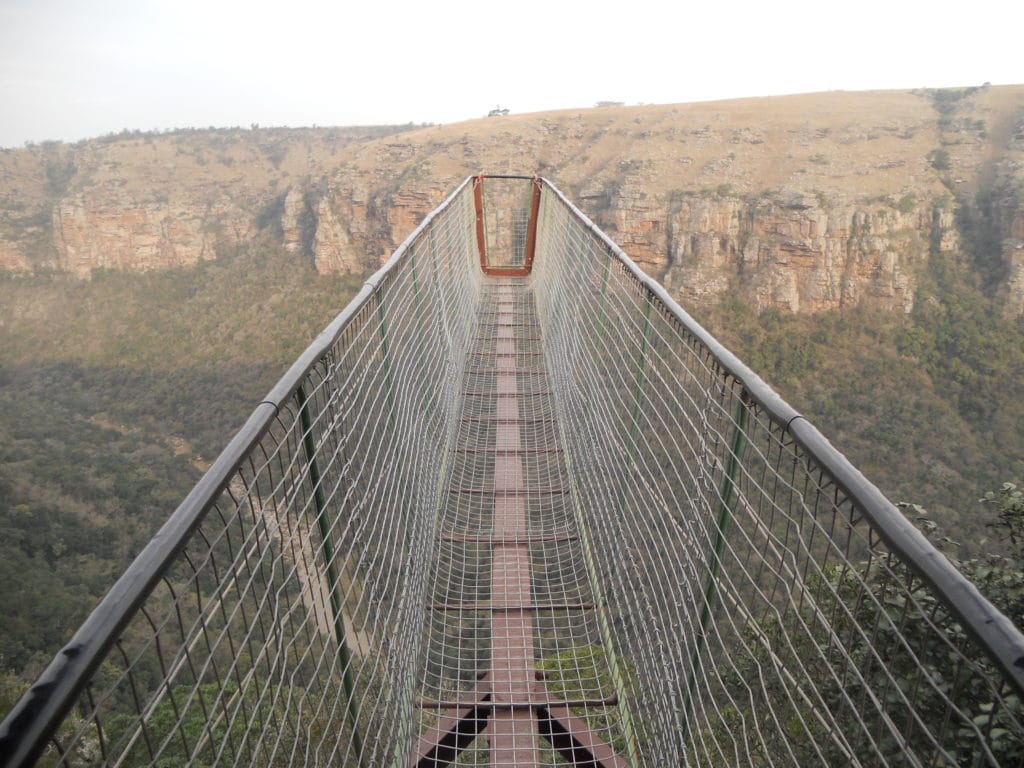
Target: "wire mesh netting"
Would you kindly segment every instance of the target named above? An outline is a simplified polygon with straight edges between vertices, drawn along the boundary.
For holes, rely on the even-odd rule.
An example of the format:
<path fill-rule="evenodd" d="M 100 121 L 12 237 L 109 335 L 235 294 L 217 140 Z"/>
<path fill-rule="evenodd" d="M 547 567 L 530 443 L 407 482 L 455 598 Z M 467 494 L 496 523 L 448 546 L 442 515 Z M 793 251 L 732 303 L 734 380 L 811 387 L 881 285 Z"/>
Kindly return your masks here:
<path fill-rule="evenodd" d="M 497 765 L 1017 765 L 1024 761 L 1024 712 L 1019 699 L 1024 641 L 818 433 L 709 337 L 552 187 L 526 178 L 482 187 L 498 263 L 520 266 L 537 199 L 535 267 L 530 277 L 486 277 L 480 272 L 478 191 L 469 179 L 415 233 L 283 378 L 202 481 L 0 728 L 0 763 L 82 765 L 382 766 Z"/>
<path fill-rule="evenodd" d="M 410 764 L 421 766 L 445 765 L 450 757 L 459 765 L 562 765 L 575 763 L 577 754 L 604 755 L 608 766 L 620 764 L 615 756 L 626 737 L 594 602 L 597 590 L 589 564 L 583 523 L 574 503 L 543 352 L 541 333 L 530 287 L 524 279 L 491 280 L 482 292 L 476 334 L 468 360 L 452 470 L 438 529 L 435 564 L 430 577 L 431 615 L 426 632 L 419 719 L 420 738 Z M 459 746 L 446 751 L 437 745 L 446 741 Z"/>
<path fill-rule="evenodd" d="M 533 281 L 549 369 L 582 507 L 594 542 L 594 562 L 617 653 L 628 671 L 626 700 L 644 765 L 1011 765 L 1024 758 L 1024 731 L 1018 690 L 975 641 L 955 611 L 896 549 L 863 503 L 854 498 L 830 468 L 821 436 L 769 392 L 755 397 L 684 317 L 663 301 L 563 199 L 545 189 Z M 925 561 L 928 546 L 907 532 Z M 823 444 L 818 457 L 803 445 Z"/>
<path fill-rule="evenodd" d="M 70 710 L 50 732 L 42 764 L 87 765 L 390 765 L 412 737 L 410 714 L 424 620 L 431 537 L 455 415 L 461 403 L 461 381 L 476 317 L 464 309 L 476 305 L 479 286 L 472 194 L 465 185 L 329 329 L 302 376 L 278 386 L 202 482 L 153 543 L 178 538 L 168 553 L 148 547 L 126 581 L 151 581 L 123 628 L 110 625 L 116 604 L 81 630 L 67 647 L 93 649 L 102 634 L 113 640 L 109 649 L 96 648 L 98 663 Z M 36 710 L 82 654 L 65 651 L 34 689 Z M 8 731 L 0 763 L 14 754 Z"/>

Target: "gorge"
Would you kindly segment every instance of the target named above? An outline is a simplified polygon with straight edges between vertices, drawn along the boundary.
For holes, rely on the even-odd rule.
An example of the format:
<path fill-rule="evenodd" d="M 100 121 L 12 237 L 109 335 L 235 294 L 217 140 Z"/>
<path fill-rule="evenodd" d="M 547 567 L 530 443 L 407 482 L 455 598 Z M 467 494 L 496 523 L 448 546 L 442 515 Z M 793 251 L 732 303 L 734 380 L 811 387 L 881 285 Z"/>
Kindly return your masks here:
<path fill-rule="evenodd" d="M 0 151 L 0 527 L 5 531 L 0 577 L 11 585 L 0 607 L 14 628 L 2 639 L 3 693 L 29 677 L 153 532 L 282 371 L 361 283 L 463 177 L 472 173 L 537 173 L 550 178 L 692 313 L 811 419 L 894 501 L 926 505 L 943 531 L 973 553 L 985 550 L 988 531 L 976 500 L 1000 483 L 1024 476 L 1024 85 L 959 89 L 821 94 L 684 105 L 613 107 L 493 117 L 452 125 L 355 128 L 243 128 L 119 134 L 73 144 L 47 143 Z M 45 606 L 26 598 L 47 593 Z"/>

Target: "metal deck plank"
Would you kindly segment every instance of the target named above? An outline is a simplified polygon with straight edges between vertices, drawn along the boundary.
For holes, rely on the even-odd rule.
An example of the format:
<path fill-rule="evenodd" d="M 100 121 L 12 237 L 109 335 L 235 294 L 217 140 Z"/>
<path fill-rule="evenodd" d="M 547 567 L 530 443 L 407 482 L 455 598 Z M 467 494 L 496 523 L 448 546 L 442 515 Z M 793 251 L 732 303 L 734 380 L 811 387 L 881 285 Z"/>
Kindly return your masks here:
<path fill-rule="evenodd" d="M 491 654 L 492 700 L 497 705 L 523 701 L 529 697 L 536 673 L 533 643 L 533 611 L 495 613 L 491 620 Z M 488 727 L 491 765 L 533 766 L 538 764 L 537 745 L 538 724 L 533 709 L 496 709 Z M 526 506 L 522 493 L 525 489 L 522 457 L 497 450 L 494 455 L 493 490 L 495 494 L 493 510 L 493 532 L 503 536 L 516 537 L 528 534 Z M 528 606 L 532 604 L 530 551 L 528 545 L 502 542 L 493 546 L 491 601 L 494 606 Z M 496 398 L 497 418 L 507 420 L 497 425 L 497 445 L 508 445 L 514 432 L 518 436 L 519 402 L 516 378 L 510 374 L 498 378 L 506 397 Z M 516 346 L 514 339 L 498 341 L 497 354 L 515 354 Z"/>
<path fill-rule="evenodd" d="M 442 527 L 438 543 L 447 559 L 438 561 L 441 588 L 427 605 L 437 640 L 452 658 L 442 662 L 442 675 L 454 673 L 479 662 L 475 645 L 452 641 L 464 615 L 476 615 L 489 623 L 487 666 L 473 672 L 486 675 L 488 696 L 481 702 L 480 687 L 457 694 L 464 684 L 455 681 L 422 689 L 419 706 L 449 713 L 421 734 L 415 756 L 422 766 L 451 764 L 470 743 L 480 746 L 478 735 L 487 739 L 490 766 L 546 766 L 557 753 L 574 764 L 606 767 L 625 765 L 608 745 L 615 731 L 597 731 L 570 713 L 569 706 L 608 708 L 615 705 L 616 697 L 585 682 L 585 698 L 568 702 L 538 681 L 539 643 L 547 643 L 545 653 L 561 653 L 600 642 L 592 631 L 593 587 L 580 581 L 581 544 L 578 529 L 564 511 L 569 487 L 543 352 L 533 299 L 528 282 L 487 278 L 476 337 L 464 381 L 457 470 L 450 479 L 446 494 L 448 521 Z M 572 623 L 551 646 L 551 627 L 568 620 Z M 573 671 L 582 680 L 600 680 L 600 674 L 590 668 Z M 537 360 L 537 368 L 523 369 L 522 359 Z"/>

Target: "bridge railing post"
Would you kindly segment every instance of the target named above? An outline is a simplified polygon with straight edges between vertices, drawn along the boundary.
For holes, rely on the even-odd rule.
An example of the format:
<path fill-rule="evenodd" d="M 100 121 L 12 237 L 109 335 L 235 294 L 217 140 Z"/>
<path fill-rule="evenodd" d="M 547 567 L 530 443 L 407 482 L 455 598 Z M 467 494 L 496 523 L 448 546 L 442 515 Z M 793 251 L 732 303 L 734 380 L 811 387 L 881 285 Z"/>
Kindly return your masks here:
<path fill-rule="evenodd" d="M 742 455 L 746 447 L 750 404 L 750 394 L 743 388 L 736 407 L 721 487 L 719 492 L 714 539 L 708 558 L 708 572 L 702 593 L 703 597 L 698 631 L 695 640 L 696 644 L 692 654 L 684 702 L 684 716 L 683 723 L 686 739 L 690 738 L 693 703 L 700 657 L 704 650 L 708 628 L 714 609 L 726 536 L 734 510 L 737 494 L 737 480 L 742 462 Z"/>
<path fill-rule="evenodd" d="M 309 410 L 309 402 L 304 385 L 299 384 L 295 396 L 300 411 L 303 451 L 313 492 L 314 504 L 323 557 L 327 574 L 333 625 L 336 638 L 338 660 L 342 670 L 342 683 L 346 701 L 346 716 L 352 735 L 352 742 L 359 766 L 365 768 L 363 742 L 359 730 L 359 707 L 352 672 L 352 653 L 348 647 L 342 600 L 339 590 L 340 583 L 331 531 L 327 519 L 327 508 L 312 430 L 312 421 Z"/>
<path fill-rule="evenodd" d="M 386 396 L 388 407 L 388 422 L 394 428 L 395 420 L 395 398 L 388 330 L 387 315 L 382 291 L 379 286 L 374 294 L 378 324 L 382 361 L 386 385 Z"/>

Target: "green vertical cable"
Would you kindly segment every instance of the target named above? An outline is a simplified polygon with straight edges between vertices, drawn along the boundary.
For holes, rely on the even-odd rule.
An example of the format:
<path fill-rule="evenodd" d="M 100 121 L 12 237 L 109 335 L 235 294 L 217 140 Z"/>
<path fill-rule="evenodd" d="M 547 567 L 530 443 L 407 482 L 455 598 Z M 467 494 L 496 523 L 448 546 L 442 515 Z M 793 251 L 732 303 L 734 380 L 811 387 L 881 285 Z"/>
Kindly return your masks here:
<path fill-rule="evenodd" d="M 707 628 L 711 618 L 717 594 L 717 587 L 726 534 L 733 511 L 737 494 L 736 482 L 741 462 L 741 457 L 746 445 L 746 431 L 749 415 L 749 396 L 745 389 L 741 393 L 736 413 L 720 496 L 720 502 L 717 515 L 717 526 L 710 569 L 704 588 L 704 598 L 695 648 L 691 658 L 691 667 L 684 705 L 684 730 L 689 734 L 699 658 L 703 650 Z"/>
<path fill-rule="evenodd" d="M 340 583 L 335 562 L 335 551 L 326 517 L 326 505 L 311 427 L 307 398 L 301 383 L 296 392 L 300 413 L 300 421 L 303 432 L 303 446 L 310 479 L 313 489 L 317 520 L 329 584 L 333 624 L 338 644 L 338 658 L 342 668 L 342 683 L 346 701 L 346 713 L 352 733 L 352 741 L 359 765 L 364 766 L 363 742 L 358 730 L 359 710 L 355 695 L 355 687 L 352 675 L 352 655 L 348 647 L 341 598 L 338 592 Z"/>
<path fill-rule="evenodd" d="M 630 446 L 629 459 L 631 463 L 636 457 L 640 412 L 642 407 L 646 374 L 646 362 L 651 324 L 650 317 L 651 303 L 649 295 L 645 294 L 644 323 L 642 334 L 642 339 L 635 382 L 634 397 L 634 404 L 632 414 L 630 432 Z"/>
<path fill-rule="evenodd" d="M 604 339 L 604 332 L 606 312 L 606 300 L 609 280 L 613 259 L 609 257 L 606 260 L 606 267 L 602 281 L 601 298 L 598 323 L 598 339 Z"/>
<path fill-rule="evenodd" d="M 628 705 L 628 694 L 625 682 L 620 669 L 614 648 L 612 631 L 608 621 L 604 600 L 597 598 L 599 594 L 599 579 L 577 486 L 563 420 L 559 419 L 558 423 L 563 455 L 570 486 L 576 524 L 588 577 L 593 586 L 596 599 L 594 605 L 601 639 L 617 699 L 617 708 L 622 724 L 623 734 L 627 743 L 628 761 L 633 768 L 639 768 L 640 763 L 637 742 Z"/>
<path fill-rule="evenodd" d="M 374 292 L 379 320 L 379 333 L 381 341 L 382 359 L 386 382 L 386 394 L 388 405 L 388 419 L 394 429 L 394 423 L 395 399 L 388 337 L 387 320 L 382 290 L 379 286 Z"/>

